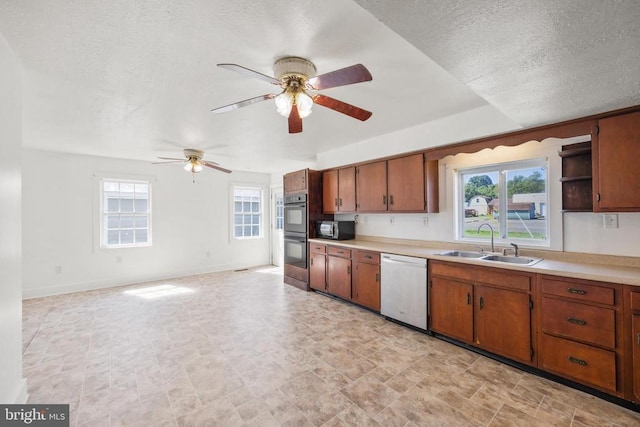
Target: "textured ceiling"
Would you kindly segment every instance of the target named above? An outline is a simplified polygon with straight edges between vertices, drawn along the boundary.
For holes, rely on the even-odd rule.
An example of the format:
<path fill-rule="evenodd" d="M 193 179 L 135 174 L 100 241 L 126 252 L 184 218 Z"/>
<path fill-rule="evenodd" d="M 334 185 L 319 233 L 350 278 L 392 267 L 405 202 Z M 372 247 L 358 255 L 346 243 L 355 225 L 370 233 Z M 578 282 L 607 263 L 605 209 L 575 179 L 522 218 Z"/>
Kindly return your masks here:
<path fill-rule="evenodd" d="M 525 127 L 546 124 L 640 104 L 640 0 L 525 0 L 503 1 L 471 0 L 415 0 L 398 3 L 381 0 L 355 0 L 361 5 L 512 120 Z"/>
<path fill-rule="evenodd" d="M 49 150 L 152 161 L 158 156 L 179 156 L 183 147 L 205 149 L 206 157 L 232 169 L 269 172 L 293 169 L 313 161 L 317 153 L 490 104 L 513 121 L 513 127 L 537 125 L 640 103 L 639 1 L 588 0 L 572 1 L 451 1 L 251 0 L 67 0 L 52 2 L 33 0 L 4 0 L 0 2 L 0 31 L 24 66 L 24 146 Z M 305 121 L 303 134 L 288 135 L 286 119 L 277 114 L 271 100 L 223 114 L 212 114 L 209 109 L 271 92 L 271 85 L 216 67 L 216 63 L 233 62 L 272 76 L 272 62 L 285 55 L 302 56 L 314 62 L 320 74 L 358 63 L 366 64 L 374 77 L 371 82 L 325 90 L 325 94 L 374 112 L 365 123 L 317 106 Z"/>

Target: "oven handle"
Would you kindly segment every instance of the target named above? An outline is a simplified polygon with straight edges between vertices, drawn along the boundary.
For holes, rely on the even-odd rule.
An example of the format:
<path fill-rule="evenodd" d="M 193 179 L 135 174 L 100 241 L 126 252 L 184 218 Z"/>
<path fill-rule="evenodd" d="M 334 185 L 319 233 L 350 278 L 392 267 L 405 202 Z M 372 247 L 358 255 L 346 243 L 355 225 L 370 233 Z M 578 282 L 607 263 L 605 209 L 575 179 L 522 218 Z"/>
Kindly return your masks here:
<path fill-rule="evenodd" d="M 284 207 L 287 208 L 293 207 L 296 208 L 300 207 L 301 208 L 306 208 L 306 203 L 302 202 L 304 203 L 294 203 L 284 204 Z"/>
<path fill-rule="evenodd" d="M 304 237 L 294 237 L 284 236 L 284 240 L 287 241 L 291 241 L 299 243 L 304 243 L 306 242 L 306 238 Z"/>

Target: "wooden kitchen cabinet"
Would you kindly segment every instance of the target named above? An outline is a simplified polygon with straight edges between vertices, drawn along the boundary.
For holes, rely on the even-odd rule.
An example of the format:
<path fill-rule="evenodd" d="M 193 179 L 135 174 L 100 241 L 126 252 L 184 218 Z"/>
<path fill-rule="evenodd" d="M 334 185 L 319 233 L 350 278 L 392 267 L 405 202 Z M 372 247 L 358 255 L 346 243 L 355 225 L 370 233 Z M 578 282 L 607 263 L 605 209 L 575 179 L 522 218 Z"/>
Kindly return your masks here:
<path fill-rule="evenodd" d="M 624 394 L 624 370 L 622 340 L 622 291 L 621 286 L 606 283 L 544 275 L 539 275 L 540 290 L 539 303 L 541 307 L 538 367 L 546 371 L 612 394 L 620 396 Z"/>
<path fill-rule="evenodd" d="M 640 175 L 638 171 L 638 160 L 640 156 L 640 112 L 626 114 L 598 120 L 598 131 L 593 135 L 594 181 L 594 199 L 593 204 L 595 212 L 613 212 L 640 211 L 640 192 L 635 189 L 640 188 Z"/>
<path fill-rule="evenodd" d="M 327 286 L 326 281 L 326 245 L 314 243 L 310 243 L 310 261 L 309 284 L 312 289 L 325 291 Z"/>
<path fill-rule="evenodd" d="M 358 304 L 379 312 L 380 310 L 380 253 L 374 252 L 357 250 L 352 252 L 352 264 L 353 268 L 352 287 L 352 300 Z"/>
<path fill-rule="evenodd" d="M 460 340 L 491 352 L 525 364 L 533 365 L 533 341 L 531 308 L 532 280 L 531 274 L 511 271 L 502 271 L 494 268 L 475 266 L 437 261 L 430 261 L 429 302 L 430 330 Z"/>
<path fill-rule="evenodd" d="M 628 330 L 628 352 L 630 357 L 627 362 L 627 365 L 631 375 L 631 384 L 627 387 L 628 391 L 627 398 L 637 403 L 640 403 L 640 288 L 636 287 L 628 286 L 625 291 L 628 298 L 627 307 L 627 319 L 630 320 L 630 330 Z"/>
<path fill-rule="evenodd" d="M 396 212 L 411 211 L 423 211 L 426 209 L 425 194 L 425 179 L 424 154 L 417 154 L 388 160 L 387 166 L 388 182 L 388 210 Z"/>
<path fill-rule="evenodd" d="M 323 174 L 323 212 L 329 214 L 341 212 L 354 212 L 356 209 L 356 174 L 355 167 L 348 167 L 335 170 L 325 171 Z"/>
<path fill-rule="evenodd" d="M 469 343 L 473 343 L 473 309 L 474 305 L 473 288 L 473 284 L 457 280 L 453 280 L 443 277 L 432 276 L 430 283 L 430 297 L 429 301 L 430 307 L 430 329 L 441 334 Z"/>
<path fill-rule="evenodd" d="M 308 169 L 301 170 L 285 174 L 283 180 L 283 189 L 285 194 L 303 192 L 307 190 L 307 178 Z"/>
<path fill-rule="evenodd" d="M 332 294 L 348 300 L 351 300 L 351 284 L 352 280 L 351 265 L 351 251 L 341 247 L 327 246 L 327 271 L 326 282 L 327 284 L 326 291 Z"/>
<path fill-rule="evenodd" d="M 380 161 L 361 165 L 356 168 L 356 210 L 367 212 L 382 212 L 387 211 L 388 204 L 387 195 L 387 161 Z"/>

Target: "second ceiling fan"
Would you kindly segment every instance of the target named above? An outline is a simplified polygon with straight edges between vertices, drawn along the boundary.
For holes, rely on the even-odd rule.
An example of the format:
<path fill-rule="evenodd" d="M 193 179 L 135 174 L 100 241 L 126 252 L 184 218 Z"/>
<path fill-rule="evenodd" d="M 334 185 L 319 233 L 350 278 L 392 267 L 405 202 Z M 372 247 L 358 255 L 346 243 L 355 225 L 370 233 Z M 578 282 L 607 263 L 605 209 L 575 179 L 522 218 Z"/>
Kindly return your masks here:
<path fill-rule="evenodd" d="M 274 94 L 270 93 L 213 109 L 213 113 L 221 113 L 230 111 L 259 102 L 275 98 L 277 112 L 288 118 L 289 133 L 302 133 L 302 119 L 310 115 L 313 104 L 321 105 L 362 121 L 367 120 L 372 114 L 371 112 L 327 96 L 315 93 L 320 90 L 363 82 L 372 80 L 372 76 L 364 65 L 358 64 L 316 76 L 316 69 L 313 63 L 303 58 L 297 57 L 285 57 L 276 61 L 273 68 L 276 78 L 258 72 L 236 64 L 217 64 L 218 66 L 250 77 L 254 77 L 280 87 L 282 92 Z"/>

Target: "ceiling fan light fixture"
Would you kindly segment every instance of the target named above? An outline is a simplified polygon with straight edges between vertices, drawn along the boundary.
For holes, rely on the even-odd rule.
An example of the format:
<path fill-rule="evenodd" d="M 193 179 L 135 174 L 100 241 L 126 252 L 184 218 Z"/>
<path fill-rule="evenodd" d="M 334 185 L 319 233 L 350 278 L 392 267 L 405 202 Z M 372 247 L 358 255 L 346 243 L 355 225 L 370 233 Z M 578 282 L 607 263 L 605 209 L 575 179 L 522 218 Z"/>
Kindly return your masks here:
<path fill-rule="evenodd" d="M 184 169 L 189 172 L 194 173 L 198 173 L 202 171 L 203 167 L 197 159 L 193 158 L 192 158 L 185 164 Z"/>
<path fill-rule="evenodd" d="M 292 108 L 293 102 L 293 96 L 289 91 L 285 91 L 276 97 L 275 101 L 277 112 L 283 116 L 288 118 Z"/>
<path fill-rule="evenodd" d="M 314 101 L 307 93 L 302 90 L 295 92 L 288 90 L 278 95 L 275 99 L 276 109 L 278 113 L 285 117 L 289 117 L 294 102 L 297 106 L 300 118 L 305 118 L 311 114 Z"/>
<path fill-rule="evenodd" d="M 303 91 L 299 91 L 296 95 L 296 105 L 297 105 L 300 118 L 304 118 L 310 115 L 312 111 L 313 104 L 313 100 L 307 93 Z"/>

